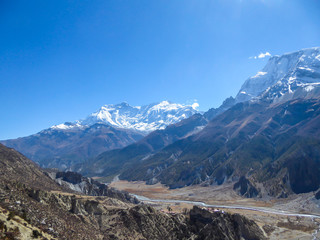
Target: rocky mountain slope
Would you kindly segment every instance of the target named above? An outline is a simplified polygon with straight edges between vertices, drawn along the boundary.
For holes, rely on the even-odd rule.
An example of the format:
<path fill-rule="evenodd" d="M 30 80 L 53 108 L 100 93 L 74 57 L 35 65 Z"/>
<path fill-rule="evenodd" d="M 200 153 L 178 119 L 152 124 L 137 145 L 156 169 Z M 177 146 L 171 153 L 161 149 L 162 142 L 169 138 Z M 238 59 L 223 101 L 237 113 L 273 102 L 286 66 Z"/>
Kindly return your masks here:
<path fill-rule="evenodd" d="M 36 189 L 51 190 L 60 191 L 63 189 L 57 184 L 41 170 L 38 165 L 33 162 L 18 152 L 13 149 L 8 148 L 1 144 L 0 145 L 0 183 L 2 188 L 6 188 L 6 185 L 24 184 L 26 186 L 32 186 L 32 188 Z"/>
<path fill-rule="evenodd" d="M 100 197 L 81 195 L 68 191 L 54 181 L 32 162 L 14 150 L 0 145 L 0 239 L 71 239 L 148 239 L 208 239 L 204 236 L 215 236 L 219 239 L 265 239 L 263 232 L 256 223 L 242 216 L 235 214 L 210 213 L 209 211 L 195 207 L 186 215 L 180 214 L 172 215 L 158 211 L 151 207 L 144 205 L 136 205 L 124 202 L 116 198 L 101 196 Z M 63 173 L 60 178 L 73 182 L 77 182 L 78 175 Z"/>

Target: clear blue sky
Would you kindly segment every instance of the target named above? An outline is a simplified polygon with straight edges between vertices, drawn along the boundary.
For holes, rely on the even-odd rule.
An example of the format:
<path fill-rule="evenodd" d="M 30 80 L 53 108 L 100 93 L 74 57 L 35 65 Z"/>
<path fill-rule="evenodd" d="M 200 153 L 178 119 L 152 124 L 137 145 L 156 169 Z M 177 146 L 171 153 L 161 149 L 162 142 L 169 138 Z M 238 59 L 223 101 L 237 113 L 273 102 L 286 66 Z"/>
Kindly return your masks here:
<path fill-rule="evenodd" d="M 244 81 L 263 67 L 268 59 L 248 59 L 261 53 L 269 52 L 274 55 L 320 45 L 320 0 L 148 0 L 27 0 L 0 0 L 0 112 L 0 139 L 6 139 L 29 135 L 56 124 L 83 118 L 104 104 L 113 104 L 125 101 L 132 105 L 142 105 L 165 100 L 181 103 L 197 99 L 201 110 L 219 106 L 226 97 L 235 96 Z"/>

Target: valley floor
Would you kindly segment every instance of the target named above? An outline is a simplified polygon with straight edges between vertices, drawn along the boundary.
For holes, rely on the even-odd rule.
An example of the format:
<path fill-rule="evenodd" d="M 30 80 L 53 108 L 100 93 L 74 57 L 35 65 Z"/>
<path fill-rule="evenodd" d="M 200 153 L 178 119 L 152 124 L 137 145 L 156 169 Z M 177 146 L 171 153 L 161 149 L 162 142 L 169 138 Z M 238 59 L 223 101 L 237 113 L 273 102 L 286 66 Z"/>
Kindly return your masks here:
<path fill-rule="evenodd" d="M 226 206 L 221 210 L 233 213 L 240 213 L 253 220 L 262 228 L 270 239 L 320 239 L 320 202 L 315 200 L 312 193 L 295 195 L 287 199 L 254 199 L 244 198 L 236 194 L 232 188 L 232 184 L 225 184 L 222 186 L 209 186 L 205 187 L 199 186 L 193 186 L 177 189 L 170 189 L 161 184 L 147 185 L 141 181 L 137 182 L 115 181 L 110 184 L 110 186 L 120 190 L 124 190 L 136 195 L 152 199 L 160 199 L 164 201 L 152 202 L 145 200 L 150 204 L 163 211 L 167 211 L 169 205 L 173 212 L 182 212 L 186 208 L 192 208 L 192 203 L 182 201 L 188 201 L 203 202 L 210 205 L 221 205 Z M 264 212 L 255 210 L 239 209 L 231 208 L 235 206 L 248 207 L 253 208 L 269 210 L 273 212 Z M 283 215 L 282 211 L 298 214 L 296 216 L 291 216 Z M 319 216 L 319 217 L 303 217 L 298 215 L 300 214 L 309 214 Z M 170 200 L 180 200 L 171 203 Z"/>

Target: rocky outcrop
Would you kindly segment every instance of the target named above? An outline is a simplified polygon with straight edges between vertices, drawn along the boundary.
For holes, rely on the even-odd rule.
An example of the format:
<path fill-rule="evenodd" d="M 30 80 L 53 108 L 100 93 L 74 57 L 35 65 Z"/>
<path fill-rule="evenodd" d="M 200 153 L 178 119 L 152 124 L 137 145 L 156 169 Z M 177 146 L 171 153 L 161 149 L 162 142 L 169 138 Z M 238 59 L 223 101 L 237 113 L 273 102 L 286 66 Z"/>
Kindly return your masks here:
<path fill-rule="evenodd" d="M 189 215 L 172 215 L 160 212 L 149 206 L 140 205 L 127 210 L 122 210 L 116 213 L 119 217 L 117 224 L 114 228 L 110 228 L 108 234 L 108 239 L 169 239 L 167 240 L 179 239 L 224 240 L 237 240 L 244 239 L 253 240 L 266 239 L 262 231 L 255 222 L 237 214 L 231 214 L 219 212 L 212 213 L 207 210 L 195 206 L 189 213 Z M 119 229 L 121 226 L 121 232 Z"/>
<path fill-rule="evenodd" d="M 121 230 L 116 225 L 114 229 L 110 229 L 111 233 L 110 232 L 109 238 L 114 237 L 114 239 L 120 239 L 124 238 L 129 239 L 166 239 L 170 240 L 179 239 L 188 239 L 193 235 L 191 232 L 184 216 L 173 216 L 160 212 L 149 206 L 140 205 L 135 207 L 128 210 L 122 210 L 118 212 L 119 218 L 118 226 L 122 226 Z"/>
<path fill-rule="evenodd" d="M 259 192 L 253 185 L 245 176 L 241 176 L 238 182 L 234 184 L 234 185 L 233 189 L 240 195 L 248 198 L 252 198 L 257 197 L 257 196 Z"/>
<path fill-rule="evenodd" d="M 56 172 L 52 171 L 46 173 L 60 185 L 75 191 L 91 196 L 105 196 L 117 199 L 126 202 L 137 204 L 140 202 L 134 197 L 127 192 L 114 189 L 109 187 L 105 184 L 103 184 L 90 178 L 84 177 L 80 174 L 75 172 Z"/>
<path fill-rule="evenodd" d="M 255 222 L 244 217 L 238 214 L 231 214 L 223 212 L 216 212 L 212 213 L 208 211 L 195 206 L 190 212 L 190 227 L 193 233 L 197 235 L 196 239 L 209 240 L 218 240 L 222 239 L 231 240 L 250 239 L 251 240 L 266 239 L 262 231 Z"/>

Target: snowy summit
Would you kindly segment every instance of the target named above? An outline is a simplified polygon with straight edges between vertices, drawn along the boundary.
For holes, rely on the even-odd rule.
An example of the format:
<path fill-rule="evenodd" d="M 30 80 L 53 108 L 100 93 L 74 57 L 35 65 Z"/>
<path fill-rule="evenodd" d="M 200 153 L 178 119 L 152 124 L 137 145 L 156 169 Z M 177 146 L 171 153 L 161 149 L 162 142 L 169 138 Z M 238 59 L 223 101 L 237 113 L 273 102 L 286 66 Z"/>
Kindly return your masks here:
<path fill-rule="evenodd" d="M 288 100 L 291 98 L 296 98 L 300 96 L 306 97 L 308 94 L 311 98 L 313 90 L 318 90 L 320 86 L 320 47 L 314 47 L 316 48 L 303 49 L 299 51 L 285 54 L 280 56 L 274 56 L 270 58 L 266 66 L 254 76 L 246 80 L 236 97 L 236 101 L 239 102 L 255 99 L 259 99 L 263 98 L 271 100 L 275 102 L 284 100 Z"/>
<path fill-rule="evenodd" d="M 73 123 L 66 123 L 53 126 L 51 129 L 62 130 L 66 130 L 76 128 L 85 128 L 100 122 L 114 127 L 137 130 L 140 131 L 149 132 L 160 129 L 163 129 L 167 126 L 178 122 L 189 117 L 198 112 L 197 109 L 200 105 L 196 102 L 190 105 L 172 103 L 168 101 L 161 101 L 163 102 L 141 106 L 131 106 L 124 102 L 120 104 L 112 105 L 103 105 L 98 111 L 91 114 L 84 120 L 79 120 Z"/>

